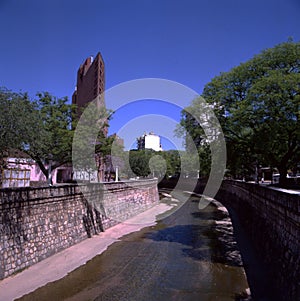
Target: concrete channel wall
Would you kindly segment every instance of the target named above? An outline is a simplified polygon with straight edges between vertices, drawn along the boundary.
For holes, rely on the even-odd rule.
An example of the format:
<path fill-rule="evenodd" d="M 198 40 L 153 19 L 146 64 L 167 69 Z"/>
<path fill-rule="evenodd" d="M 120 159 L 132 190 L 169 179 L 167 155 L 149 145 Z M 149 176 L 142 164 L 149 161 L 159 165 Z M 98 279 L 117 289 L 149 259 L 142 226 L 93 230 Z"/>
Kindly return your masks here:
<path fill-rule="evenodd" d="M 159 199 L 156 180 L 141 180 L 137 181 L 101 183 L 85 185 L 65 185 L 49 187 L 35 188 L 30 188 L 0 189 L 0 279 L 7 277 L 83 240 L 148 209 L 159 202 Z"/>
<path fill-rule="evenodd" d="M 224 181 L 216 197 L 219 200 L 225 205 L 234 209 L 260 256 L 266 264 L 270 271 L 270 275 L 274 284 L 274 289 L 278 291 L 279 300 L 300 300 L 300 194 L 294 194 L 276 190 L 256 184 L 233 181 Z"/>

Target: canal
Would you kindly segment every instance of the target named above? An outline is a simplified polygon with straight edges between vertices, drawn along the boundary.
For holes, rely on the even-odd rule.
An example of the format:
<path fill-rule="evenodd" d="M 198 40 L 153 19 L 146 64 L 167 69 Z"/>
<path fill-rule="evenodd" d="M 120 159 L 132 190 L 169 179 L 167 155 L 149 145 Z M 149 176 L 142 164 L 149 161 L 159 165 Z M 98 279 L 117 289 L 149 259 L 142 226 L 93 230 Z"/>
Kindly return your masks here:
<path fill-rule="evenodd" d="M 165 213 L 159 217 L 156 225 L 125 236 L 118 242 L 114 243 L 103 253 L 97 256 L 86 264 L 72 272 L 63 279 L 50 283 L 19 299 L 23 301 L 61 300 L 80 301 L 92 300 L 96 301 L 105 300 L 155 301 L 176 300 L 180 301 L 209 300 L 269 300 L 267 286 L 263 272 L 258 271 L 259 267 L 257 262 L 253 263 L 253 259 L 249 245 L 243 238 L 240 244 L 245 251 L 247 264 L 251 266 L 248 272 L 251 277 L 250 284 L 254 287 L 256 298 L 251 299 L 247 296 L 249 285 L 236 237 L 242 235 L 241 231 L 236 235 L 234 228 L 238 228 L 238 224 L 233 227 L 228 213 L 220 203 L 216 202 L 211 203 L 204 209 L 198 210 L 199 196 L 193 194 L 186 203 L 179 202 L 184 192 L 177 192 L 176 199 L 165 197 L 161 200 L 174 207 L 180 207 L 180 209 Z"/>

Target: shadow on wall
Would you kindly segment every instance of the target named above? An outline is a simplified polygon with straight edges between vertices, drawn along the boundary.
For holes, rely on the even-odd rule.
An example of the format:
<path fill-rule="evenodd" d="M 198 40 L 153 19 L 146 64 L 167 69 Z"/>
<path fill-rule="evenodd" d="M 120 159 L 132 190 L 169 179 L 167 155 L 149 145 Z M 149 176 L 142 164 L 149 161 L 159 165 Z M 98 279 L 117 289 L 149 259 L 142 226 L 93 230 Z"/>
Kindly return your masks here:
<path fill-rule="evenodd" d="M 26 216 L 30 216 L 30 208 L 27 207 L 26 201 L 28 197 L 28 190 L 26 198 L 24 198 L 24 192 L 20 190 L 20 191 L 7 190 L 7 201 L 2 203 L 2 214 L 0 217 L 0 234 L 8 240 L 12 240 L 14 242 L 14 246 L 18 248 L 22 248 L 24 242 L 28 241 L 28 235 L 26 230 L 24 226 L 24 212 L 26 212 Z M 15 202 L 13 210 L 11 207 L 10 203 L 13 199 L 17 198 L 19 202 Z"/>
<path fill-rule="evenodd" d="M 82 202 L 86 210 L 86 214 L 83 214 L 82 221 L 88 237 L 90 238 L 94 235 L 96 235 L 100 232 L 104 232 L 104 229 L 102 220 L 106 218 L 104 208 L 101 208 L 104 210 L 100 210 L 105 214 L 101 214 L 94 204 L 90 204 L 85 198 Z"/>

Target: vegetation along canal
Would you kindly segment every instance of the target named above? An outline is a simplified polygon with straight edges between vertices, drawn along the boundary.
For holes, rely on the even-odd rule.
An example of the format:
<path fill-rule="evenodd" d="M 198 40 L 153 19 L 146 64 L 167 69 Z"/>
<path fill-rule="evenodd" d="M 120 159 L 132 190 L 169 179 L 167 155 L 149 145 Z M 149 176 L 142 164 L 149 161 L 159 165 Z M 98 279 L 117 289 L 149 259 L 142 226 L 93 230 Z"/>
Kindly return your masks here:
<path fill-rule="evenodd" d="M 199 196 L 193 195 L 179 209 L 170 214 L 161 215 L 159 221 L 155 226 L 145 228 L 138 232 L 131 233 L 112 245 L 102 254 L 96 257 L 61 280 L 49 284 L 18 300 L 70 300 L 74 301 L 93 300 L 97 301 L 104 300 L 156 301 L 161 300 L 176 300 L 180 301 L 197 300 L 205 301 L 212 300 L 275 300 L 268 296 L 267 284 L 260 280 L 261 272 L 255 269 L 259 265 L 251 262 L 252 269 L 249 273 L 252 279 L 247 279 L 242 260 L 244 253 L 239 251 L 235 233 L 228 212 L 217 202 L 209 204 L 205 209 L 198 210 Z M 248 265 L 251 260 L 251 248 L 242 240 L 242 248 L 247 249 L 245 257 Z M 165 198 L 164 201 L 179 205 L 183 192 L 177 192 L 176 199 Z M 247 295 L 250 282 L 252 298 Z"/>

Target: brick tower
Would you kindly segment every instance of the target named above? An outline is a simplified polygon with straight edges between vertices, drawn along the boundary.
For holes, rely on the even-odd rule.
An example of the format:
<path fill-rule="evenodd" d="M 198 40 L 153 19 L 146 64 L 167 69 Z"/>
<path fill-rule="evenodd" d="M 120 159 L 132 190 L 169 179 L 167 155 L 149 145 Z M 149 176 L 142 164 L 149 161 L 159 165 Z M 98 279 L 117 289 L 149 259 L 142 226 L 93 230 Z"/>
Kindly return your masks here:
<path fill-rule="evenodd" d="M 105 86 L 105 73 L 104 62 L 102 57 L 100 53 L 98 53 L 95 58 L 89 56 L 79 68 L 77 74 L 77 80 L 76 89 L 72 97 L 72 103 L 76 105 L 80 115 L 80 112 L 86 105 L 104 92 Z M 103 104 L 104 106 L 104 99 Z"/>
<path fill-rule="evenodd" d="M 84 62 L 79 68 L 77 74 L 77 79 L 76 88 L 72 96 L 72 104 L 77 105 L 77 111 L 78 117 L 80 117 L 85 107 L 91 102 L 97 98 L 97 105 L 105 108 L 104 94 L 105 86 L 105 68 L 103 59 L 99 51 L 95 58 L 91 56 L 87 58 Z M 105 174 L 105 159 L 101 153 L 96 153 L 95 158 L 97 163 L 98 173 L 98 181 L 103 181 Z M 105 126 L 102 132 L 106 138 L 109 129 Z M 105 119 L 104 122 L 108 122 Z"/>

